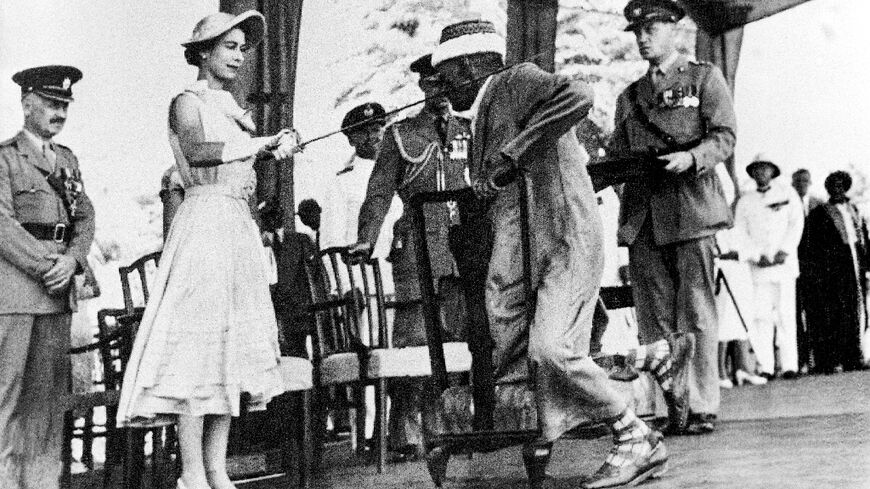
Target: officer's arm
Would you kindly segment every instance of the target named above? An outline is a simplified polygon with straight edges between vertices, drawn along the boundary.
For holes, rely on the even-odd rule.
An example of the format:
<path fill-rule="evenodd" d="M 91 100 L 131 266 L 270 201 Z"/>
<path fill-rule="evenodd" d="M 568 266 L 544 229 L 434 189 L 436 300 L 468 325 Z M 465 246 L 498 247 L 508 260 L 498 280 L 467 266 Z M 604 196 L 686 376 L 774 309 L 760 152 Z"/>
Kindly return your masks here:
<path fill-rule="evenodd" d="M 583 119 L 592 108 L 594 95 L 587 85 L 562 76 L 551 74 L 529 64 L 520 66 L 510 78 L 514 106 L 516 111 L 517 121 L 524 128 L 502 148 L 501 154 L 511 161 L 517 161 L 533 144 L 545 138 L 555 141 Z"/>
<path fill-rule="evenodd" d="M 388 129 L 377 160 L 368 181 L 366 196 L 360 210 L 358 222 L 358 242 L 368 243 L 374 247 L 392 202 L 393 197 L 397 189 L 399 174 L 402 167 L 402 160 L 395 137 L 394 126 Z"/>
<path fill-rule="evenodd" d="M 0 153 L 0 256 L 35 279 L 41 281 L 43 275 L 52 268 L 53 262 L 46 257 L 51 253 L 46 247 L 21 226 L 19 222 L 14 218 L 14 211 L 10 169 L 10 165 L 5 154 Z"/>
<path fill-rule="evenodd" d="M 73 224 L 73 233 L 72 238 L 64 254 L 75 258 L 78 263 L 78 267 L 77 272 L 83 272 L 87 266 L 87 257 L 94 237 L 95 229 L 95 212 L 92 203 L 86 194 L 83 189 L 78 201 L 77 216 Z M 73 157 L 74 164 L 78 167 L 77 160 Z"/>
<path fill-rule="evenodd" d="M 195 95 L 184 93 L 175 98 L 171 104 L 169 121 L 171 130 L 178 135 L 180 147 L 191 167 L 210 167 L 239 160 L 246 159 L 256 155 L 273 141 L 273 137 L 258 137 L 247 140 L 230 142 L 206 140 L 200 110 L 202 103 Z"/>
<path fill-rule="evenodd" d="M 693 155 L 696 171 L 701 172 L 713 169 L 719 162 L 723 162 L 733 154 L 736 137 L 736 121 L 731 94 L 723 75 L 719 69 L 711 66 L 700 88 L 700 108 L 701 116 L 705 123 L 707 132 L 701 143 L 689 151 Z"/>

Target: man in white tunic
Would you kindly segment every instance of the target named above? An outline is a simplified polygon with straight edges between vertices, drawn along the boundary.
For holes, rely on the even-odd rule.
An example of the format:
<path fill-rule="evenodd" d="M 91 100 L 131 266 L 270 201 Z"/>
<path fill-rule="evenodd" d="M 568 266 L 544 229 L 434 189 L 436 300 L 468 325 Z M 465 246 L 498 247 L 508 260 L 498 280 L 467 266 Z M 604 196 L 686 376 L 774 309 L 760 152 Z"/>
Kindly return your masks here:
<path fill-rule="evenodd" d="M 795 307 L 795 282 L 799 272 L 797 252 L 803 230 L 803 212 L 799 196 L 792 187 L 773 181 L 780 173 L 780 168 L 767 158 L 760 155 L 747 167 L 747 171 L 757 184 L 757 190 L 745 193 L 737 203 L 735 225 L 742 236 L 738 252 L 741 259 L 750 263 L 755 295 L 755 316 L 750 333 L 762 375 L 769 378 L 774 375 L 774 330 L 780 350 L 783 378 L 795 378 L 798 371 Z"/>

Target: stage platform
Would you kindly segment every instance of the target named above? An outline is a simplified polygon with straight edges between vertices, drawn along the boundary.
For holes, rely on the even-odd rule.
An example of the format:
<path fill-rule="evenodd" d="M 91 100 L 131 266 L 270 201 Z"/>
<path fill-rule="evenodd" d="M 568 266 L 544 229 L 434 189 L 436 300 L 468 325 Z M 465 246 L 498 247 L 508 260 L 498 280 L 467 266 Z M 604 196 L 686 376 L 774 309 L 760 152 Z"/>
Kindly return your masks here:
<path fill-rule="evenodd" d="M 778 380 L 761 387 L 741 387 L 723 391 L 720 420 L 714 433 L 706 436 L 667 438 L 666 443 L 671 455 L 670 471 L 661 479 L 640 486 L 651 489 L 767 489 L 774 487 L 793 489 L 870 489 L 870 371 L 823 376 L 810 376 L 791 381 Z M 315 478 L 315 489 L 434 489 L 423 462 L 388 465 L 385 474 L 377 474 L 374 465 L 350 458 L 350 445 L 340 443 L 329 446 L 321 469 Z M 451 459 L 445 489 L 524 489 L 526 485 L 519 447 L 491 453 Z M 548 471 L 555 477 L 555 489 L 574 488 L 601 463 L 610 445 L 609 436 L 596 440 L 571 440 L 558 442 Z M 290 487 L 282 477 L 238 483 L 239 489 L 282 489 Z M 92 487 L 84 479 L 76 487 Z"/>
<path fill-rule="evenodd" d="M 668 438 L 667 443 L 671 456 L 670 471 L 660 480 L 646 483 L 641 486 L 651 489 L 691 488 L 767 489 L 774 487 L 794 489 L 865 489 L 870 488 L 870 371 L 823 376 L 809 376 L 794 380 L 778 380 L 761 387 L 741 387 L 723 391 L 720 419 L 716 432 L 705 436 Z M 377 475 L 374 466 L 347 465 L 346 447 L 336 446 L 329 455 L 325 466 L 317 476 L 316 488 L 349 489 L 434 489 L 423 462 L 389 465 L 385 474 Z M 458 456 L 450 461 L 445 489 L 525 489 L 525 474 L 518 447 L 489 454 L 477 454 L 471 460 Z M 583 476 L 597 469 L 610 445 L 609 437 L 591 441 L 564 441 L 556 445 L 549 472 L 556 478 L 555 489 L 577 488 Z M 268 489 L 286 487 L 278 480 L 244 483 L 239 489 Z"/>

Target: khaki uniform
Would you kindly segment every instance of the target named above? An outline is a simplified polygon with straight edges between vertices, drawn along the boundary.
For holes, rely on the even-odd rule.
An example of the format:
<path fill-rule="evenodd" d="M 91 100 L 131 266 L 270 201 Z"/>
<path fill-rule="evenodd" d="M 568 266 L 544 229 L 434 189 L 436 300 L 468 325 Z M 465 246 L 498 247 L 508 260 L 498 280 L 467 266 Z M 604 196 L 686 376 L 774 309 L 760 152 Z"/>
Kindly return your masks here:
<path fill-rule="evenodd" d="M 416 193 L 459 189 L 467 186 L 465 176 L 471 135 L 467 120 L 450 116 L 443 120 L 424 108 L 417 114 L 388 126 L 379 157 L 369 179 L 366 197 L 360 211 L 358 239 L 374 246 L 395 193 L 405 202 Z M 449 304 L 444 309 L 445 342 L 464 339 L 464 319 L 461 312 L 461 293 L 456 277 L 456 265 L 449 248 L 448 229 L 458 218 L 454 204 L 427 204 L 424 209 L 428 250 L 437 287 Z M 416 262 L 416 244 L 410 215 L 404 212 L 393 227 L 393 240 L 389 256 L 391 263 L 397 301 L 417 300 L 421 297 Z M 419 424 L 416 420 L 421 385 L 415 380 L 393 382 L 390 440 L 392 448 L 422 444 Z M 397 309 L 393 326 L 393 343 L 395 347 L 421 346 L 426 344 L 422 305 Z"/>
<path fill-rule="evenodd" d="M 533 323 L 526 321 L 518 188 L 514 183 L 499 193 L 487 211 L 495 235 L 486 282 L 486 304 L 494 346 L 493 360 L 496 382 L 514 382 L 527 379 L 529 359 L 535 367 L 536 399 L 544 440 L 553 441 L 583 421 L 616 417 L 625 411 L 627 405 L 608 383 L 607 375 L 589 357 L 592 323 L 604 263 L 602 225 L 586 165 L 588 158 L 572 128 L 587 115 L 593 104 L 593 94 L 587 85 L 545 72 L 530 63 L 524 63 L 492 76 L 480 92 L 470 169 L 472 181 L 489 173 L 492 162 L 508 159 L 527 169 L 532 282 L 536 299 Z"/>
<path fill-rule="evenodd" d="M 693 62 L 680 54 L 655 84 L 648 77 L 641 78 L 620 95 L 617 104 L 612 150 L 617 153 L 645 152 L 652 148 L 665 148 L 669 145 L 651 130 L 636 113 L 641 109 L 652 123 L 681 143 L 699 140 L 698 144 L 689 150 L 694 159 L 694 168 L 677 175 L 668 174 L 660 177 L 626 184 L 622 192 L 620 223 L 618 235 L 620 245 L 629 247 L 630 272 L 638 318 L 641 344 L 651 343 L 672 332 L 689 331 L 696 335 L 697 347 L 689 380 L 691 412 L 716 414 L 720 402 L 717 367 L 718 327 L 715 306 L 713 265 L 716 231 L 732 226 L 732 215 L 714 167 L 732 155 L 735 142 L 736 124 L 731 95 L 721 72 L 711 64 Z"/>
<path fill-rule="evenodd" d="M 52 253 L 74 256 L 82 272 L 87 265 L 86 259 L 94 234 L 94 209 L 83 191 L 78 199 L 75 220 L 71 222 L 63 200 L 48 183 L 48 178 L 62 169 L 78 170 L 78 161 L 69 148 L 55 144 L 56 161 L 53 165 L 22 131 L 13 138 L 0 143 L 0 291 L 0 384 L 0 488 L 58 488 L 61 465 L 63 414 L 59 404 L 69 388 L 69 347 L 71 314 L 75 307 L 75 288 L 73 279 L 68 293 L 51 297 L 42 283 L 42 275 L 52 268 L 54 262 L 46 257 Z M 36 239 L 21 223 L 49 225 L 64 224 L 72 236 L 68 243 Z"/>

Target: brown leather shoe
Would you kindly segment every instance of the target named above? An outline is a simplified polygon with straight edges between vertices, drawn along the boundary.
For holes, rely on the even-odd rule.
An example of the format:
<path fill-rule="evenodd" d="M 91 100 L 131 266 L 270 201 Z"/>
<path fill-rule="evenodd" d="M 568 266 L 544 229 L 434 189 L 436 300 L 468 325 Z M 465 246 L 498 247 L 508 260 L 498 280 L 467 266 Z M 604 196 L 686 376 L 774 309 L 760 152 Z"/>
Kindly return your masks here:
<path fill-rule="evenodd" d="M 656 431 L 651 431 L 646 440 L 652 448 L 647 454 L 622 467 L 618 467 L 606 462 L 588 479 L 581 484 L 581 489 L 598 489 L 618 487 L 633 487 L 651 478 L 661 477 L 667 470 L 668 454 L 664 443 L 662 434 Z"/>
<path fill-rule="evenodd" d="M 693 333 L 676 333 L 668 336 L 667 340 L 670 346 L 672 363 L 672 390 L 663 393 L 668 409 L 668 425 L 662 430 L 667 434 L 671 435 L 683 433 L 688 425 L 689 409 L 689 396 L 688 379 L 695 348 L 695 337 Z"/>

